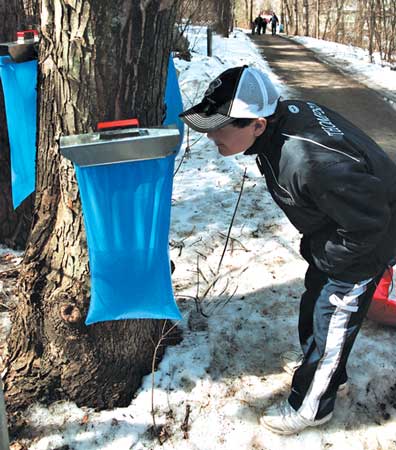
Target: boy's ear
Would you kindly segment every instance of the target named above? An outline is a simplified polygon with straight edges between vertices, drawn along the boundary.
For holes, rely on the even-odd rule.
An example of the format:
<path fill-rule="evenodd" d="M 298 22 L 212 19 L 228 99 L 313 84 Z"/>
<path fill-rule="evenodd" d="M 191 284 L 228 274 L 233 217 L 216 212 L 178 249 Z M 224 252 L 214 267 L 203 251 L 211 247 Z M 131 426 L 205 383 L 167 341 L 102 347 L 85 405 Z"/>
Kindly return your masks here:
<path fill-rule="evenodd" d="M 257 137 L 264 133 L 265 130 L 267 126 L 267 120 L 264 118 L 257 118 L 254 125 L 254 135 Z"/>

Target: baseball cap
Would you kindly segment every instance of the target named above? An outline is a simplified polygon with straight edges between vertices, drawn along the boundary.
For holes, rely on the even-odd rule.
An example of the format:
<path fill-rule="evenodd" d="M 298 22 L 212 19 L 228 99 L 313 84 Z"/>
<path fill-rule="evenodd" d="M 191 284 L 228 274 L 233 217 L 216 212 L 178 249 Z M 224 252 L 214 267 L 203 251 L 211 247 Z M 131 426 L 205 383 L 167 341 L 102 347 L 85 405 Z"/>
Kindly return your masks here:
<path fill-rule="evenodd" d="M 189 126 L 196 131 L 204 133 L 215 130 L 233 122 L 236 118 L 252 118 L 267 117 L 271 115 L 275 112 L 280 95 L 266 74 L 257 69 L 246 66 L 242 66 L 226 70 L 210 83 L 202 101 L 198 104 L 180 114 L 181 119 Z"/>

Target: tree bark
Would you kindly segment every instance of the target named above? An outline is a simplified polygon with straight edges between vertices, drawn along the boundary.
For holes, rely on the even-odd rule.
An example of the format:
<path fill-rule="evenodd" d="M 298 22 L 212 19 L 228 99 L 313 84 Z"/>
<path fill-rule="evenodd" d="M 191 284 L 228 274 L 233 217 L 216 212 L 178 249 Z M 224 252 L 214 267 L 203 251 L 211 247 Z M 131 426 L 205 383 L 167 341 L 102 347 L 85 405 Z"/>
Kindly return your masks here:
<path fill-rule="evenodd" d="M 396 53 L 396 1 L 392 0 L 389 9 L 389 14 L 388 14 L 390 25 L 390 29 L 391 29 L 388 42 L 387 61 L 392 62 L 394 54 Z"/>
<path fill-rule="evenodd" d="M 369 50 L 370 61 L 373 62 L 374 43 L 375 27 L 376 23 L 375 10 L 375 4 L 374 0 L 370 0 L 369 9 L 368 28 L 369 26 L 369 45 L 368 52 Z"/>
<path fill-rule="evenodd" d="M 89 302 L 89 273 L 86 242 L 78 192 L 72 164 L 59 156 L 59 136 L 92 131 L 98 121 L 138 117 L 142 126 L 160 125 L 164 112 L 163 99 L 168 61 L 175 18 L 175 1 L 85 0 L 41 0 L 41 32 L 39 66 L 39 122 L 36 199 L 32 230 L 20 275 L 18 307 L 14 313 L 8 349 L 8 371 L 5 378 L 6 401 L 10 411 L 25 407 L 34 401 L 47 403 L 60 399 L 68 399 L 79 404 L 101 409 L 128 405 L 143 376 L 150 372 L 154 348 L 160 337 L 163 321 L 146 320 L 105 322 L 89 326 L 83 325 Z"/>
<path fill-rule="evenodd" d="M 216 5 L 216 15 L 217 19 L 215 27 L 215 30 L 224 37 L 229 37 L 229 33 L 232 27 L 232 21 L 234 4 L 234 0 L 218 0 L 215 5 Z"/>
<path fill-rule="evenodd" d="M 294 35 L 298 35 L 299 33 L 299 13 L 298 0 L 294 0 Z"/>
<path fill-rule="evenodd" d="M 308 0 L 303 0 L 303 7 L 304 25 L 304 34 L 305 36 L 309 36 L 309 7 Z"/>
<path fill-rule="evenodd" d="M 294 20 L 293 15 L 291 11 L 291 7 L 289 4 L 289 0 L 284 0 L 286 1 L 285 5 L 286 11 L 286 17 L 287 15 L 285 26 L 286 24 L 285 30 L 288 35 L 291 30 L 292 25 L 293 27 Z"/>
<path fill-rule="evenodd" d="M 12 203 L 11 186 L 10 150 L 7 130 L 3 90 L 0 80 L 0 158 L 0 243 L 4 244 L 14 249 L 21 249 L 25 247 L 30 229 L 31 223 L 33 203 L 33 195 L 30 196 L 14 211 Z M 16 40 L 16 31 L 21 28 L 25 28 L 26 20 L 23 7 L 21 0 L 0 0 L 0 18 L 1 22 L 0 31 L 0 42 L 7 42 Z"/>
<path fill-rule="evenodd" d="M 281 7 L 280 5 L 281 11 L 280 18 L 280 22 L 283 26 L 285 30 L 286 29 L 285 18 L 285 13 L 284 0 L 281 0 Z"/>
<path fill-rule="evenodd" d="M 253 29 L 253 19 L 254 21 L 253 14 L 253 8 L 254 0 L 250 0 L 250 28 Z"/>

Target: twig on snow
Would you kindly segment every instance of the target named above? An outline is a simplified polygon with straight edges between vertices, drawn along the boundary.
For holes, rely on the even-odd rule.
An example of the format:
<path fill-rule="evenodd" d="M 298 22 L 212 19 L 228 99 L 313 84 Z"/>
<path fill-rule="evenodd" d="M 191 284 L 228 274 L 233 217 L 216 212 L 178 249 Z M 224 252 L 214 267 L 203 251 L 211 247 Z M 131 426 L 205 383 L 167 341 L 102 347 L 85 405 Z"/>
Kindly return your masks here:
<path fill-rule="evenodd" d="M 244 173 L 242 178 L 242 182 L 240 191 L 236 205 L 234 211 L 228 231 L 227 236 L 222 255 L 220 259 L 219 264 L 217 269 L 217 273 L 219 273 L 221 266 L 227 247 L 233 225 L 241 198 L 243 192 L 244 184 L 246 177 L 247 168 L 245 167 Z"/>
<path fill-rule="evenodd" d="M 247 252 L 250 252 L 250 250 L 245 247 L 239 240 L 233 237 L 230 237 L 230 239 L 233 243 L 234 242 L 238 243 L 243 250 Z M 226 237 L 226 235 L 224 233 L 220 232 L 219 231 L 219 235 L 222 237 Z"/>
<path fill-rule="evenodd" d="M 177 325 L 177 321 L 165 332 L 167 324 L 167 320 L 165 320 L 163 325 L 159 339 L 155 347 L 152 359 L 151 374 L 151 412 L 153 423 L 153 432 L 158 439 L 161 446 L 164 443 L 168 436 L 166 432 L 164 432 L 164 427 L 158 427 L 156 423 L 155 414 L 154 396 L 155 378 L 155 366 L 157 358 L 157 354 L 159 349 L 162 345 L 163 340 L 170 334 Z"/>
<path fill-rule="evenodd" d="M 234 297 L 239 287 L 238 285 L 237 285 L 232 294 L 222 303 L 220 302 L 218 303 L 213 307 L 209 313 L 210 316 L 215 310 L 221 306 L 221 309 L 225 307 Z"/>
<path fill-rule="evenodd" d="M 191 407 L 188 403 L 186 406 L 186 411 L 184 420 L 181 426 L 181 430 L 183 431 L 183 437 L 184 439 L 188 439 L 189 437 L 188 433 L 189 429 L 189 418 L 191 410 Z"/>

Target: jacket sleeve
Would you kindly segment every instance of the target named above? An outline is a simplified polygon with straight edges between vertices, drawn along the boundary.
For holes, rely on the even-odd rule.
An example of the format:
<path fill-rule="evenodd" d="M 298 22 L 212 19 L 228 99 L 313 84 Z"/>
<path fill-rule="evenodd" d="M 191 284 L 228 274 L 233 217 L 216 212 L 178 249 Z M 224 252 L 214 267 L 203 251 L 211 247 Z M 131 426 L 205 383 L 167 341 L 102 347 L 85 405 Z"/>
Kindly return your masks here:
<path fill-rule="evenodd" d="M 318 209 L 325 213 L 329 219 L 329 224 L 310 236 L 310 247 L 313 259 L 319 269 L 336 277 L 346 269 L 352 267 L 362 258 L 370 256 L 387 231 L 391 217 L 390 207 L 387 200 L 387 195 L 384 185 L 379 178 L 368 173 L 360 163 L 335 163 L 315 173 L 310 179 L 309 186 L 311 197 Z"/>

